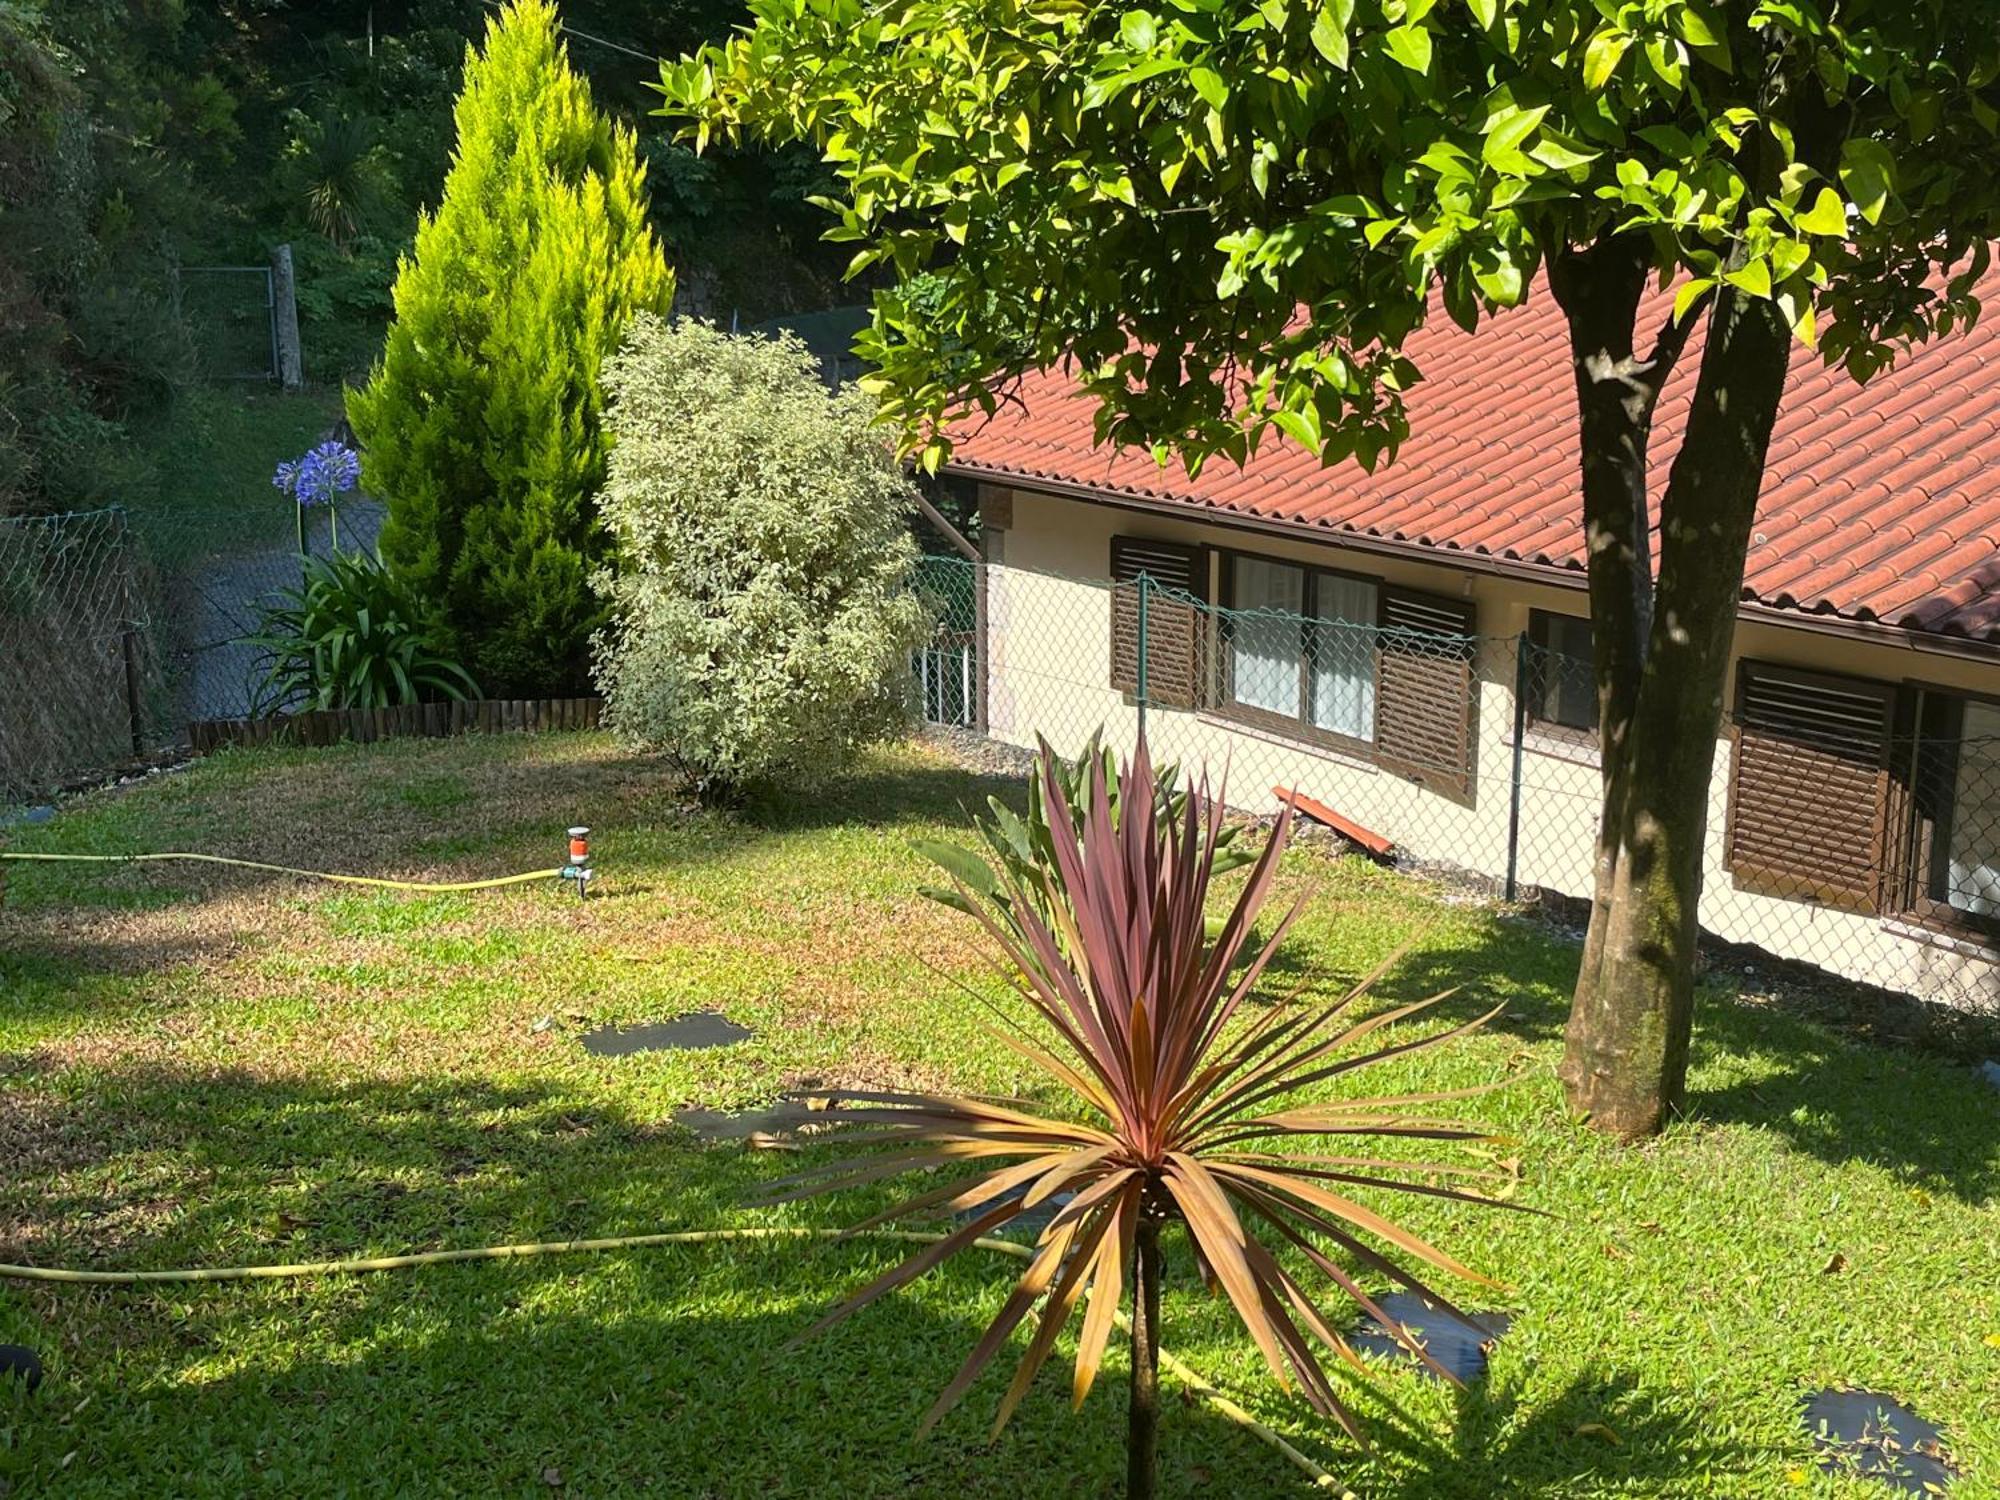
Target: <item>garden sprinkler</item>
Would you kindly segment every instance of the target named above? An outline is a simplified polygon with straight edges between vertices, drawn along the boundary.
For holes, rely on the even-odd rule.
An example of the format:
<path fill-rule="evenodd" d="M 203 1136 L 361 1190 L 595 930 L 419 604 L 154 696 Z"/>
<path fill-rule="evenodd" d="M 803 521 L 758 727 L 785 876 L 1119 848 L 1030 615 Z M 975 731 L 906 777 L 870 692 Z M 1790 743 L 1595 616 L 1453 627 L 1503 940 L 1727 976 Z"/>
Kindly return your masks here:
<path fill-rule="evenodd" d="M 590 831 L 588 827 L 579 826 L 568 829 L 568 861 L 559 872 L 560 879 L 574 883 L 580 900 L 585 899 L 593 873 L 590 863 L 589 839 Z"/>

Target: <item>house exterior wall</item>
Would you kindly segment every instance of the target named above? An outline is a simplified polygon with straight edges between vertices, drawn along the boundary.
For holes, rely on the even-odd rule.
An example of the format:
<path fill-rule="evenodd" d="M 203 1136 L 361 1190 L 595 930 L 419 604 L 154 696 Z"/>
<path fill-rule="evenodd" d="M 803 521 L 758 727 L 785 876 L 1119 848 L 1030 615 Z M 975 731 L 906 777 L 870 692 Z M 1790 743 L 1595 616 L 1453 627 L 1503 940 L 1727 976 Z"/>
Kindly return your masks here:
<path fill-rule="evenodd" d="M 1110 686 L 1111 592 L 1107 583 L 1113 535 L 1219 548 L 1367 574 L 1387 582 L 1467 600 L 1476 608 L 1472 774 L 1469 796 L 1442 793 L 1355 755 L 1201 710 L 1149 709 L 1147 726 L 1155 754 L 1226 777 L 1228 801 L 1247 810 L 1271 808 L 1275 786 L 1293 787 L 1392 841 L 1412 856 L 1500 880 L 1507 872 L 1513 794 L 1516 646 L 1534 610 L 1582 617 L 1588 611 L 1582 588 L 1409 558 L 1021 489 L 981 490 L 991 515 L 1007 523 L 988 535 L 989 641 L 985 668 L 989 732 L 1007 742 L 1032 747 L 1038 736 L 1072 754 L 1099 725 L 1114 744 L 1130 744 L 1139 726 L 1136 705 Z M 1708 932 L 1859 980 L 1974 1009 L 2000 1009 L 2000 956 L 1985 947 L 1877 916 L 1856 914 L 1740 888 L 1725 864 L 1732 746 L 1725 729 L 1713 777 L 1700 924 Z M 1514 845 L 1519 883 L 1587 898 L 1600 794 L 1594 751 L 1586 742 L 1529 729 L 1520 753 L 1520 830 Z M 2000 695 L 2000 661 L 1934 654 L 1866 638 L 1747 619 L 1739 625 L 1730 680 L 1742 659 L 1898 683 L 1911 679 L 1956 691 Z"/>

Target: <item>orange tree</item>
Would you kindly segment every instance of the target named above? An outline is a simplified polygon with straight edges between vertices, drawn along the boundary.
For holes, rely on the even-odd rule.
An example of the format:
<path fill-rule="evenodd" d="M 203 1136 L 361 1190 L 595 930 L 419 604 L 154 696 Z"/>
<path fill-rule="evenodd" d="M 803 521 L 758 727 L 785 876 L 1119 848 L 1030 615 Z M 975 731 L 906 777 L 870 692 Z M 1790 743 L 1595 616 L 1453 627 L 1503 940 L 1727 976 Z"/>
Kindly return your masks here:
<path fill-rule="evenodd" d="M 2000 0 L 1162 0 L 1153 8 L 1062 0 L 753 0 L 754 25 L 726 45 L 663 68 L 664 112 L 702 142 L 718 131 L 816 142 L 846 187 L 831 235 L 856 243 L 855 265 L 928 273 L 923 317 L 883 294 L 864 346 L 911 448 L 938 462 L 951 415 L 988 404 L 1007 377 L 1073 356 L 1108 441 L 1148 444 L 1187 463 L 1244 459 L 1272 429 L 1334 461 L 1383 462 L 1407 435 L 1401 393 L 1421 375 L 1399 348 L 1436 307 L 1470 331 L 1543 288 L 1566 313 L 1578 411 L 1604 793 L 1590 924 L 1562 1070 L 1572 1105 L 1621 1138 L 1654 1132 L 1681 1102 L 1691 1026 L 1702 834 L 1728 654 L 1765 454 L 1795 337 L 1865 381 L 1904 342 L 1946 333 L 1978 313 L 1970 292 L 2000 221 Z M 1654 404 L 1692 329 L 1708 321 L 1687 424 L 1649 535 L 1646 454 Z M 1639 326 L 1650 279 L 1679 282 L 1672 312 L 1657 328 Z"/>

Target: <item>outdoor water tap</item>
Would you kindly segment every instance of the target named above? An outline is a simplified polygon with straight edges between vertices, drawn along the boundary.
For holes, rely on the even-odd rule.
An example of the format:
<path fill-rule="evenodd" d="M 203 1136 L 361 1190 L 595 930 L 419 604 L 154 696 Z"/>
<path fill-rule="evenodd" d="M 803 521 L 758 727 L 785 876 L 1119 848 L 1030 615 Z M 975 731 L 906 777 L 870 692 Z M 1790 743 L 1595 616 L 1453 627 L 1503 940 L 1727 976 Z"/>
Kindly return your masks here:
<path fill-rule="evenodd" d="M 593 874 L 590 863 L 589 827 L 578 826 L 568 829 L 568 861 L 560 872 L 560 879 L 574 883 L 580 900 L 587 897 L 588 886 Z"/>

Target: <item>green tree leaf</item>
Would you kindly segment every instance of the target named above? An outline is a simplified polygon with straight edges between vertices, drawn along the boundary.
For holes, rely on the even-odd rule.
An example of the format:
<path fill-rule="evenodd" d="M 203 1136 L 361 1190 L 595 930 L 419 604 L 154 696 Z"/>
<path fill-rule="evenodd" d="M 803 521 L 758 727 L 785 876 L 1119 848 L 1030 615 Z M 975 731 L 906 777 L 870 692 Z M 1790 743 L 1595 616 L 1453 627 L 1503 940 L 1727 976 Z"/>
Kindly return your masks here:
<path fill-rule="evenodd" d="M 1515 106 L 1508 106 L 1490 118 L 1482 144 L 1482 157 L 1487 164 L 1497 169 L 1525 173 L 1528 169 L 1527 159 L 1519 149 L 1522 143 L 1535 132 L 1550 110 L 1548 105 L 1540 105 L 1525 109 Z"/>
<path fill-rule="evenodd" d="M 1839 194 L 1822 185 L 1810 210 L 1797 216 L 1794 222 L 1799 229 L 1810 234 L 1828 236 L 1845 236 L 1849 229 L 1845 205 Z"/>
<path fill-rule="evenodd" d="M 1384 36 L 1384 44 L 1390 56 L 1404 67 L 1418 74 L 1428 74 L 1433 58 L 1433 42 L 1430 31 L 1422 25 L 1405 24 L 1390 29 Z"/>
<path fill-rule="evenodd" d="M 1344 71 L 1348 68 L 1350 56 L 1349 29 L 1351 24 L 1354 0 L 1323 0 L 1316 14 L 1311 31 L 1311 39 L 1315 49 L 1335 67 Z"/>
<path fill-rule="evenodd" d="M 1592 36 L 1585 49 L 1583 75 L 1585 86 L 1593 91 L 1603 89 L 1609 82 L 1633 40 L 1631 34 L 1608 22 Z"/>
<path fill-rule="evenodd" d="M 1150 52 L 1156 44 L 1158 35 L 1156 18 L 1149 12 L 1142 9 L 1125 12 L 1121 19 L 1120 26 L 1121 41 L 1131 50 L 1141 52 Z"/>
<path fill-rule="evenodd" d="M 1880 223 L 1895 187 L 1896 163 L 1889 149 L 1879 141 L 1867 138 L 1853 138 L 1843 144 L 1840 176 L 1851 200 L 1864 219 L 1871 225 Z"/>

